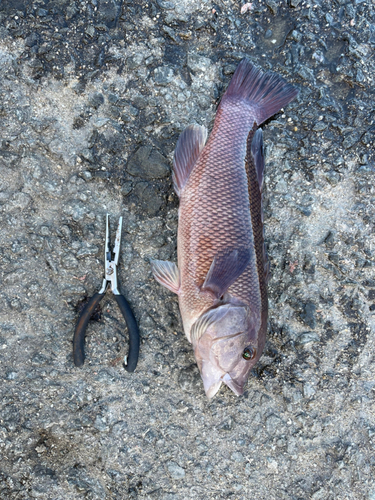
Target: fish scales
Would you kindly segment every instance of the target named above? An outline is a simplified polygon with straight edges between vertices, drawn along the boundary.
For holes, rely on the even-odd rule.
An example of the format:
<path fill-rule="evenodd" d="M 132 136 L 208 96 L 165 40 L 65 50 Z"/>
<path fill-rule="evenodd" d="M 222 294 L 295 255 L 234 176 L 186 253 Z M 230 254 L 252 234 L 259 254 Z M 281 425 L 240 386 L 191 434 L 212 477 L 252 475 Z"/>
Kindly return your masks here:
<path fill-rule="evenodd" d="M 248 179 L 244 163 L 246 152 L 246 142 L 249 131 L 254 122 L 254 117 L 240 106 L 229 103 L 218 111 L 210 138 L 191 174 L 180 199 L 178 235 L 178 265 L 181 275 L 182 291 L 184 299 L 181 305 L 186 311 L 183 316 L 185 331 L 189 339 L 191 323 L 213 300 L 209 297 L 203 299 L 199 287 L 204 281 L 214 257 L 224 249 L 243 247 L 254 247 L 254 242 L 251 218 Z M 234 284 L 231 289 L 236 295 L 251 302 L 255 307 L 259 307 L 260 301 L 259 283 L 254 251 L 246 275 L 239 280 L 238 287 Z"/>
<path fill-rule="evenodd" d="M 236 395 L 242 394 L 251 369 L 261 356 L 265 344 L 268 306 L 267 293 L 268 265 L 263 233 L 262 191 L 264 171 L 263 140 L 260 125 L 296 97 L 298 91 L 279 76 L 272 73 L 263 73 L 245 58 L 239 65 L 218 108 L 213 129 L 206 144 L 207 130 L 197 125 L 191 125 L 181 134 L 175 150 L 173 176 L 175 189 L 180 198 L 178 236 L 178 267 L 170 262 L 152 261 L 152 271 L 159 282 L 178 295 L 185 334 L 192 344 L 207 396 L 212 398 L 224 382 Z"/>

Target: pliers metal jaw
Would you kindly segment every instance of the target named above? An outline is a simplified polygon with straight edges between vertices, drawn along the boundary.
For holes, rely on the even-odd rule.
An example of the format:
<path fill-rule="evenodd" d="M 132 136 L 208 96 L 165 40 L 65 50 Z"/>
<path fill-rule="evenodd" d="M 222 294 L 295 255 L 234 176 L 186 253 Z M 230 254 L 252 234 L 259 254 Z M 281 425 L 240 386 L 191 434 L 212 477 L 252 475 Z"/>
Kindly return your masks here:
<path fill-rule="evenodd" d="M 119 254 L 121 239 L 122 221 L 122 217 L 120 217 L 115 239 L 115 245 L 111 253 L 110 247 L 109 217 L 107 213 L 106 220 L 106 232 L 105 251 L 104 255 L 105 263 L 105 275 L 103 279 L 102 287 L 98 293 L 103 294 L 105 293 L 109 285 L 110 285 L 113 295 L 120 295 L 120 292 L 118 291 L 117 268 L 119 260 Z M 112 254 L 113 252 L 114 257 L 112 261 Z"/>
<path fill-rule="evenodd" d="M 139 353 L 140 339 L 138 327 L 132 311 L 124 296 L 120 293 L 118 288 L 117 269 L 118 264 L 121 239 L 122 217 L 120 217 L 119 224 L 116 233 L 115 244 L 112 253 L 110 246 L 109 217 L 107 213 L 106 220 L 105 262 L 105 274 L 103 280 L 102 288 L 90 299 L 83 309 L 78 320 L 75 331 L 73 341 L 73 350 L 74 364 L 79 367 L 83 366 L 85 357 L 84 350 L 84 342 L 87 325 L 96 307 L 104 296 L 109 287 L 110 288 L 127 324 L 129 337 L 129 351 L 126 358 L 125 369 L 129 372 L 133 372 L 137 365 Z"/>

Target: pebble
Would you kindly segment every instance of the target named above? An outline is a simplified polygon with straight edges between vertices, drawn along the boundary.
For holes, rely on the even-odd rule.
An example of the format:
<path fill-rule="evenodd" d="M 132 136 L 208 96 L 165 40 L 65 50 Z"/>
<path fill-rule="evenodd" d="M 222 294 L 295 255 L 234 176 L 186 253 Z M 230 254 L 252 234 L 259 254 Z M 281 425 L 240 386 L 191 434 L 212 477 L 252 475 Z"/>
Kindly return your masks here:
<path fill-rule="evenodd" d="M 241 452 L 235 452 L 231 454 L 231 460 L 232 460 L 239 463 L 243 463 L 245 462 L 245 458 Z"/>
<path fill-rule="evenodd" d="M 316 308 L 315 304 L 311 302 L 307 302 L 303 307 L 303 311 L 300 316 L 303 322 L 307 325 L 311 327 L 312 329 L 315 328 L 316 322 L 315 316 Z"/>
<path fill-rule="evenodd" d="M 272 13 L 272 14 L 276 15 L 278 11 L 278 7 L 276 2 L 273 0 L 266 0 L 266 4 L 268 8 L 269 8 Z"/>
<path fill-rule="evenodd" d="M 133 55 L 128 58 L 126 63 L 129 70 L 133 70 L 141 66 L 144 60 L 144 55 L 140 52 Z"/>
<path fill-rule="evenodd" d="M 272 34 L 272 29 L 271 31 L 270 29 L 266 31 L 265 35 L 264 35 L 266 39 L 267 39 L 271 38 L 273 33 Z"/>
<path fill-rule="evenodd" d="M 301 334 L 300 334 L 298 338 L 298 343 L 303 344 L 301 345 L 307 344 L 311 342 L 318 342 L 320 341 L 320 337 L 314 332 L 305 332 Z"/>
<path fill-rule="evenodd" d="M 318 123 L 314 125 L 313 130 L 319 132 L 325 130 L 327 128 L 327 124 L 322 121 L 319 121 Z"/>
<path fill-rule="evenodd" d="M 202 72 L 202 73 L 208 70 L 212 64 L 210 59 L 204 56 L 202 56 L 198 54 L 193 53 L 189 53 L 188 55 L 187 62 L 188 68 L 195 72 Z"/>
<path fill-rule="evenodd" d="M 155 84 L 161 86 L 165 86 L 172 82 L 174 75 L 174 73 L 172 68 L 167 66 L 162 66 L 164 67 L 159 67 L 154 70 L 154 78 Z"/>
<path fill-rule="evenodd" d="M 166 199 L 160 194 L 158 187 L 148 183 L 144 182 L 137 182 L 132 191 L 135 196 L 137 196 L 140 206 L 139 208 L 147 214 L 151 216 L 158 214 Z"/>
<path fill-rule="evenodd" d="M 170 170 L 167 164 L 166 158 L 151 146 L 141 146 L 129 160 L 126 166 L 127 172 L 133 176 L 148 180 L 153 179 L 161 179 L 170 175 Z"/>
<path fill-rule="evenodd" d="M 177 463 L 171 461 L 167 463 L 167 467 L 170 475 L 172 478 L 177 480 L 182 479 L 185 477 L 185 472 L 184 468 L 180 467 Z"/>

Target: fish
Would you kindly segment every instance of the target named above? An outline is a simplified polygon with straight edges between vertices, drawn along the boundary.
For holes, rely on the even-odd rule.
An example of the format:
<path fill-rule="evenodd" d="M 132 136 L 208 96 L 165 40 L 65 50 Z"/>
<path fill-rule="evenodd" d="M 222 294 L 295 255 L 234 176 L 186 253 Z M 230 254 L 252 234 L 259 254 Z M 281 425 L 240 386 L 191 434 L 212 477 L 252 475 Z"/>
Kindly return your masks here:
<path fill-rule="evenodd" d="M 177 236 L 177 265 L 171 261 L 151 260 L 151 267 L 155 279 L 166 288 L 178 295 L 179 305 L 185 335 L 192 345 L 207 397 L 212 399 L 224 383 L 238 396 L 242 394 L 251 370 L 259 359 L 265 346 L 268 314 L 267 284 L 270 268 L 264 241 L 262 197 L 265 162 L 261 124 L 278 112 L 297 96 L 298 90 L 275 73 L 262 71 L 245 58 L 240 62 L 218 107 L 212 131 L 209 136 L 205 127 L 195 124 L 189 125 L 181 134 L 177 142 L 173 159 L 173 184 L 179 199 L 179 212 Z"/>

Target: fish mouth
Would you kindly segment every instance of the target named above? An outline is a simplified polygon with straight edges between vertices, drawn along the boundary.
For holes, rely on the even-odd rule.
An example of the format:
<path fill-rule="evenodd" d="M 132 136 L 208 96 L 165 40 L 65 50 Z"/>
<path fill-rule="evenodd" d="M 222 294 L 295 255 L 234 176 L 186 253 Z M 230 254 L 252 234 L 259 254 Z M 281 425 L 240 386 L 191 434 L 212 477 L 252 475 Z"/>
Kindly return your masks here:
<path fill-rule="evenodd" d="M 243 385 L 239 384 L 236 380 L 231 377 L 229 373 L 226 373 L 222 379 L 225 384 L 238 396 L 244 395 L 243 394 L 244 390 Z"/>
<path fill-rule="evenodd" d="M 222 383 L 223 383 L 233 391 L 236 396 L 242 396 L 244 391 L 243 385 L 239 384 L 235 379 L 233 379 L 229 373 L 226 373 L 220 377 L 217 381 L 213 382 L 210 380 L 206 379 L 202 376 L 205 391 L 208 398 L 211 399 L 215 396 L 221 387 Z"/>
<path fill-rule="evenodd" d="M 244 390 L 243 386 L 244 386 L 246 380 L 241 377 L 237 380 L 237 376 L 233 379 L 231 368 L 228 372 L 219 366 L 218 359 L 215 363 L 211 362 L 206 362 L 199 358 L 196 351 L 196 357 L 201 374 L 201 379 L 202 377 L 205 392 L 208 398 L 211 399 L 218 393 L 223 383 L 232 390 L 235 395 L 239 396 L 243 394 Z M 242 332 L 238 332 L 236 333 L 223 336 L 214 340 L 214 343 L 235 338 L 244 334 Z"/>
<path fill-rule="evenodd" d="M 205 389 L 206 395 L 208 399 L 211 399 L 216 395 L 220 388 L 222 384 L 222 382 L 220 379 L 219 381 L 211 385 L 207 388 L 205 386 Z"/>

